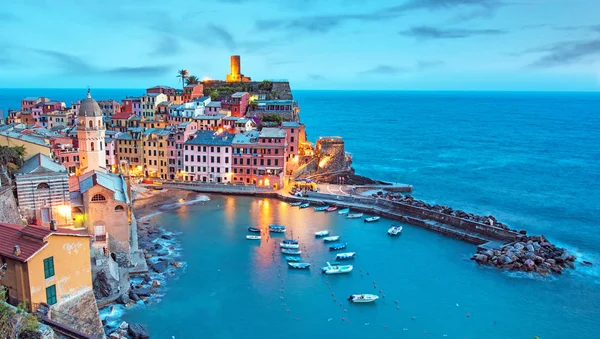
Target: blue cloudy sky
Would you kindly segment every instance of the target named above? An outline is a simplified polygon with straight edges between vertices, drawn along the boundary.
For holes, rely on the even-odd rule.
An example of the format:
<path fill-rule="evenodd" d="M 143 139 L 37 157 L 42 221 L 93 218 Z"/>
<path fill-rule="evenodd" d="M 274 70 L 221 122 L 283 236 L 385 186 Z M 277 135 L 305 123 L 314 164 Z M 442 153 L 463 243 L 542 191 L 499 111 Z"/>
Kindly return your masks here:
<path fill-rule="evenodd" d="M 177 86 L 176 71 L 183 68 L 200 77 L 223 78 L 228 71 L 230 54 L 242 54 L 242 72 L 254 79 L 289 79 L 295 89 L 525 90 L 600 90 L 600 0 L 249 0 L 24 0 L 4 2 L 0 7 L 0 87 L 74 87 L 137 88 L 157 84 Z"/>

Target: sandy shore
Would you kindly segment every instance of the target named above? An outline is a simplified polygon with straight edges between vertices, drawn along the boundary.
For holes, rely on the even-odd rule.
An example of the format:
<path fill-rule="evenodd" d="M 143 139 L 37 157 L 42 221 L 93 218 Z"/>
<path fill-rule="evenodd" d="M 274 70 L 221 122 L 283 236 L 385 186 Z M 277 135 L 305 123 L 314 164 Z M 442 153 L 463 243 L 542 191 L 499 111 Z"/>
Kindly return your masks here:
<path fill-rule="evenodd" d="M 171 189 L 164 189 L 160 190 L 148 189 L 142 193 L 134 194 L 135 198 L 133 206 L 135 215 L 138 219 L 162 210 L 166 210 L 168 206 L 190 200 L 195 199 L 198 194 L 197 193 L 183 190 Z"/>

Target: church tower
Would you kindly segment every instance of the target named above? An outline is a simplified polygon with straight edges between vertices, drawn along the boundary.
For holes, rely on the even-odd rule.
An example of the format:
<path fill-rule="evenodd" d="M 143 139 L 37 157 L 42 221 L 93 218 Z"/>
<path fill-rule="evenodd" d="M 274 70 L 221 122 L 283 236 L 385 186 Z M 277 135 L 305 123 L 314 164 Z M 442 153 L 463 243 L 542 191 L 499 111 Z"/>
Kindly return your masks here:
<path fill-rule="evenodd" d="M 77 133 L 79 145 L 80 174 L 94 170 L 106 172 L 105 135 L 105 127 L 103 121 L 103 113 L 97 102 L 92 98 L 88 89 L 87 97 L 81 101 L 80 107 L 78 113 L 78 118 Z"/>

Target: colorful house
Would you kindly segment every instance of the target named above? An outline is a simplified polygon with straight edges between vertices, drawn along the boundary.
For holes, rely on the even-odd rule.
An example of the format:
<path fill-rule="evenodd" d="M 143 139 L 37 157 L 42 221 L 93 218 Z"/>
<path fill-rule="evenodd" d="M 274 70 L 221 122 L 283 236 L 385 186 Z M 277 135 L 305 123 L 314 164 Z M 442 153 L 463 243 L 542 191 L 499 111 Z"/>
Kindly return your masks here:
<path fill-rule="evenodd" d="M 227 183 L 231 181 L 232 157 L 232 144 L 234 135 L 226 132 L 221 134 L 211 131 L 197 131 L 191 140 L 186 141 L 184 145 L 184 180 L 214 183 Z"/>
<path fill-rule="evenodd" d="M 221 105 L 223 109 L 231 111 L 231 116 L 241 117 L 245 115 L 248 107 L 250 95 L 246 92 L 237 92 L 233 94 L 232 93 L 231 97 L 226 99 L 221 102 Z"/>

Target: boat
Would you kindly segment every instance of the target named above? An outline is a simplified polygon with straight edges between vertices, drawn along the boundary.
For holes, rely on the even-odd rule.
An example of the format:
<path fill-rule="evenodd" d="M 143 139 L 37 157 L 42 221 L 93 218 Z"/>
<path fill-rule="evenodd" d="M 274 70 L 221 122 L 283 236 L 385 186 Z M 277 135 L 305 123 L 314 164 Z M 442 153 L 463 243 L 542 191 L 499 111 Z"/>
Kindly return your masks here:
<path fill-rule="evenodd" d="M 344 253 L 338 253 L 336 256 L 336 260 L 345 260 L 352 259 L 355 257 L 356 253 L 354 252 L 346 252 Z"/>
<path fill-rule="evenodd" d="M 285 239 L 284 238 L 283 243 L 288 244 L 298 244 L 298 240 L 296 239 Z"/>
<path fill-rule="evenodd" d="M 401 234 L 403 227 L 401 226 L 392 226 L 392 227 L 388 229 L 388 235 L 394 236 L 399 235 Z"/>
<path fill-rule="evenodd" d="M 248 231 L 256 233 L 261 233 L 261 229 L 253 227 L 248 227 Z"/>
<path fill-rule="evenodd" d="M 378 216 L 374 216 L 372 217 L 368 217 L 364 219 L 364 222 L 375 222 L 379 220 L 381 218 Z"/>
<path fill-rule="evenodd" d="M 294 255 L 299 255 L 301 254 L 301 250 L 297 249 L 288 249 L 282 248 L 281 251 L 283 254 Z"/>
<path fill-rule="evenodd" d="M 328 236 L 329 234 L 329 230 L 323 230 L 321 231 L 315 232 L 315 237 L 321 237 Z"/>
<path fill-rule="evenodd" d="M 303 203 L 300 205 L 298 206 L 302 209 L 303 208 L 307 208 L 311 205 L 310 204 L 309 202 L 305 202 L 307 203 Z"/>
<path fill-rule="evenodd" d="M 363 213 L 350 213 L 352 214 L 348 214 L 347 213 L 346 218 L 350 219 L 354 219 L 361 218 L 363 217 Z"/>
<path fill-rule="evenodd" d="M 299 262 L 301 259 L 299 257 L 287 256 L 284 258 L 288 261 L 295 262 Z"/>
<path fill-rule="evenodd" d="M 293 202 L 289 204 L 292 206 L 299 206 L 303 203 L 301 202 Z"/>
<path fill-rule="evenodd" d="M 246 239 L 249 240 L 260 240 L 261 238 L 261 236 L 251 235 L 246 235 Z"/>
<path fill-rule="evenodd" d="M 376 300 L 380 298 L 376 295 L 370 294 L 353 294 L 347 299 L 350 301 L 356 303 L 368 303 L 376 301 Z"/>
<path fill-rule="evenodd" d="M 331 236 L 323 238 L 324 242 L 334 242 L 338 240 L 339 240 L 340 236 Z"/>
<path fill-rule="evenodd" d="M 323 267 L 322 268 L 322 272 L 326 274 L 337 274 L 348 273 L 352 271 L 354 266 L 350 265 L 331 265 L 328 261 L 327 266 Z"/>
<path fill-rule="evenodd" d="M 286 243 L 285 241 L 279 244 L 281 248 L 293 249 L 297 249 L 299 248 L 299 244 L 297 243 Z"/>
<path fill-rule="evenodd" d="M 337 210 L 339 208 L 336 206 L 332 206 L 330 207 L 326 209 L 325 208 L 325 212 L 332 212 Z"/>
<path fill-rule="evenodd" d="M 286 229 L 285 226 L 281 225 L 269 225 L 269 228 L 270 232 L 280 233 L 284 233 Z"/>
<path fill-rule="evenodd" d="M 291 268 L 298 269 L 308 269 L 311 265 L 310 263 L 294 262 L 288 262 L 288 266 Z"/>
<path fill-rule="evenodd" d="M 345 208 L 338 211 L 339 216 L 340 215 L 347 214 L 350 212 L 350 208 Z"/>
<path fill-rule="evenodd" d="M 329 248 L 331 251 L 343 249 L 347 247 L 347 243 L 338 243 L 331 245 Z"/>
<path fill-rule="evenodd" d="M 331 206 L 321 206 L 313 208 L 316 209 L 314 210 L 318 212 L 321 211 L 325 211 Z"/>

